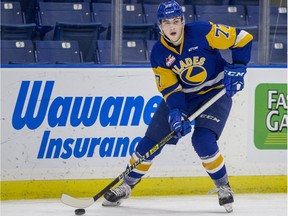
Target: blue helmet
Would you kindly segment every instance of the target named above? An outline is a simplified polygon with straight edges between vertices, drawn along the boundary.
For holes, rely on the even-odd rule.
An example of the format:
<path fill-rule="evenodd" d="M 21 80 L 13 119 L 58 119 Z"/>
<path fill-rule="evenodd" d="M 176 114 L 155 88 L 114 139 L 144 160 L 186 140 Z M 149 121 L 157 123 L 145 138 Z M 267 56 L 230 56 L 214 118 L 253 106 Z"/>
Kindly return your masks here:
<path fill-rule="evenodd" d="M 176 1 L 172 0 L 173 1 L 167 1 L 159 5 L 157 13 L 157 17 L 158 21 L 160 21 L 164 19 L 168 19 L 176 17 L 183 17 L 183 11 L 181 7 Z"/>

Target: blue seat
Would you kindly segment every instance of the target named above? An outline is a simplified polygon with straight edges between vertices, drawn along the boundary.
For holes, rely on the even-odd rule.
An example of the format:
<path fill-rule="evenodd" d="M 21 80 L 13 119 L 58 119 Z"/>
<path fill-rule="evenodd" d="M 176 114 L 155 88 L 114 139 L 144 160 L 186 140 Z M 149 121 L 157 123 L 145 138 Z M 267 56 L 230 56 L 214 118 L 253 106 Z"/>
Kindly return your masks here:
<path fill-rule="evenodd" d="M 277 7 L 274 6 L 270 7 L 270 25 L 274 26 L 287 27 L 287 6 L 285 7 Z"/>
<path fill-rule="evenodd" d="M 32 23 L 30 24 L 2 24 L 1 27 L 1 39 L 4 40 L 33 40 L 36 30 L 36 24 Z"/>
<path fill-rule="evenodd" d="M 12 0 L 15 1 L 20 2 L 22 11 L 24 16 L 24 23 L 35 23 L 36 21 L 36 12 L 37 0 Z M 4 0 L 6 1 L 8 0 Z"/>
<path fill-rule="evenodd" d="M 285 33 L 271 34 L 270 37 L 270 46 L 269 59 L 269 63 L 272 64 L 285 64 L 287 67 L 287 32 Z"/>
<path fill-rule="evenodd" d="M 229 5 L 248 5 L 246 6 L 251 5 L 259 5 L 259 0 L 230 0 L 229 3 Z"/>
<path fill-rule="evenodd" d="M 57 22 L 55 27 L 53 40 L 66 41 L 64 40 L 71 41 L 78 41 L 79 46 L 80 50 L 82 53 L 84 62 L 97 62 L 96 57 L 96 42 L 99 38 L 100 33 L 102 29 L 102 25 L 99 23 L 71 23 Z"/>
<path fill-rule="evenodd" d="M 137 3 L 144 4 L 155 4 L 160 5 L 158 4 L 165 2 L 162 0 L 136 0 Z M 183 5 L 185 0 L 177 0 L 177 2 L 181 5 Z"/>
<path fill-rule="evenodd" d="M 20 2 L 1 2 L 1 23 L 4 24 L 24 24 L 24 20 L 23 13 L 22 11 Z"/>
<path fill-rule="evenodd" d="M 201 5 L 227 5 L 229 4 L 229 0 L 184 0 L 184 4 L 188 4 Z"/>
<path fill-rule="evenodd" d="M 98 63 L 103 64 L 110 64 L 112 63 L 111 54 L 111 40 L 97 40 L 97 49 L 98 59 Z"/>
<path fill-rule="evenodd" d="M 2 51 L 1 58 L 1 64 L 26 64 L 35 63 L 35 53 L 34 46 L 31 40 L 3 40 L 2 38 L 1 43 L 1 53 Z"/>
<path fill-rule="evenodd" d="M 37 21 L 41 35 L 41 39 L 52 40 L 53 32 L 56 22 L 60 22 L 81 23 L 91 23 L 92 19 L 90 9 L 90 4 L 87 2 L 80 3 L 62 2 L 38 2 L 38 16 Z"/>
<path fill-rule="evenodd" d="M 101 31 L 100 39 L 104 40 L 110 38 L 111 38 L 111 33 L 108 29 L 111 25 L 111 18 L 112 8 L 111 3 L 97 3 L 93 2 L 91 6 L 93 21 L 96 22 L 100 22 L 105 29 L 104 28 L 102 33 Z"/>
<path fill-rule="evenodd" d="M 35 45 L 37 57 L 37 61 L 38 63 L 51 64 L 77 64 L 82 63 L 80 50 L 79 49 L 78 42 L 76 41 L 43 41 L 37 40 L 39 41 L 35 41 Z"/>
<path fill-rule="evenodd" d="M 287 27 L 287 7 L 281 7 L 271 6 L 270 9 L 270 27 L 276 27 L 283 28 Z M 251 25 L 259 25 L 259 18 L 260 10 L 259 6 L 254 5 L 253 5 L 246 6 L 246 7 L 248 19 L 248 24 Z"/>
<path fill-rule="evenodd" d="M 138 4 L 137 3 L 133 4 L 123 4 L 123 9 L 122 7 L 123 15 L 123 39 L 126 40 L 131 40 L 129 39 L 136 40 L 141 39 L 145 40 L 150 39 L 153 37 L 154 23 L 145 23 L 145 15 L 142 6 L 142 4 Z"/>
<path fill-rule="evenodd" d="M 219 5 L 195 5 L 195 12 L 198 20 L 204 20 L 214 22 L 212 23 L 223 24 L 233 26 L 246 26 L 247 24 L 246 16 L 245 7 L 240 5 L 235 6 Z"/>
<path fill-rule="evenodd" d="M 145 44 L 143 40 L 123 40 L 122 43 L 122 63 L 125 64 L 147 64 L 149 63 L 148 56 Z M 97 43 L 99 58 L 99 63 L 102 64 L 111 64 L 111 40 L 98 40 Z"/>
<path fill-rule="evenodd" d="M 149 62 L 148 55 L 147 53 L 145 44 L 143 40 L 123 40 L 122 43 L 122 63 L 125 64 L 148 64 Z"/>

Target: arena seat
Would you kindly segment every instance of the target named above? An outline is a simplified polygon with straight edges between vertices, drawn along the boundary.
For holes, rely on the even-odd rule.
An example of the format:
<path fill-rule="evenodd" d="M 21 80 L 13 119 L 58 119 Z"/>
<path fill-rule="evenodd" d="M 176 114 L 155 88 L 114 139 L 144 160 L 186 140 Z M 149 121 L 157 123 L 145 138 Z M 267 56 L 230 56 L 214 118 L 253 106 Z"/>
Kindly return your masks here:
<path fill-rule="evenodd" d="M 217 5 L 195 5 L 195 12 L 198 20 L 201 20 L 210 21 L 217 24 L 223 24 L 233 26 L 246 26 L 247 24 L 245 8 L 244 6 L 236 5 L 238 6 Z"/>
<path fill-rule="evenodd" d="M 54 33 L 53 40 L 63 41 L 67 40 L 68 41 L 78 41 L 80 51 L 82 52 L 83 60 L 83 61 L 88 63 L 96 62 L 96 42 L 99 38 L 100 33 L 102 29 L 102 25 L 99 23 L 71 23 L 57 22 L 55 28 Z"/>
<path fill-rule="evenodd" d="M 24 20 L 23 13 L 22 11 L 20 2 L 1 2 L 1 23 L 4 24 L 24 24 Z"/>
<path fill-rule="evenodd" d="M 35 52 L 33 42 L 30 40 L 3 40 L 2 38 L 1 43 L 1 54 L 2 52 L 1 59 L 1 64 L 29 64 L 34 63 L 36 62 L 35 57 Z"/>
<path fill-rule="evenodd" d="M 79 49 L 78 42 L 76 41 L 37 41 L 35 42 L 35 46 L 37 57 L 37 61 L 38 63 L 47 64 L 77 64 L 82 63 L 80 50 Z"/>

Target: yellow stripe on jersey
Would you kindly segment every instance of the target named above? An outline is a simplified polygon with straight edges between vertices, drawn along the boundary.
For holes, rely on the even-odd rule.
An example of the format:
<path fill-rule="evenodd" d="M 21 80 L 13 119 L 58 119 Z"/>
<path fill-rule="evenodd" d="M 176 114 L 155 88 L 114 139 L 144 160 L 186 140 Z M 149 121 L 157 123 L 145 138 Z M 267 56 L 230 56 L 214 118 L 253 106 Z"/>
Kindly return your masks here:
<path fill-rule="evenodd" d="M 158 91 L 161 92 L 165 89 L 170 87 L 178 83 L 178 80 L 176 75 L 172 70 L 163 68 L 162 67 L 158 67 L 156 68 L 152 68 L 152 69 L 154 72 L 157 85 Z M 180 91 L 182 89 L 180 85 L 179 85 L 172 91 L 168 93 L 170 94 L 176 91 Z M 164 98 L 167 98 L 168 95 L 163 95 Z"/>
<path fill-rule="evenodd" d="M 237 35 L 235 44 L 234 44 L 233 48 L 243 47 L 253 39 L 253 36 L 247 32 L 243 30 L 242 29 L 238 35 Z"/>
<path fill-rule="evenodd" d="M 247 32 L 243 30 L 240 31 L 238 35 L 237 35 L 235 27 L 228 26 L 217 24 L 211 22 L 209 23 L 213 26 L 212 27 L 210 31 L 206 36 L 207 39 L 209 44 L 212 48 L 221 49 L 236 48 L 243 47 L 253 39 L 253 36 Z"/>
<path fill-rule="evenodd" d="M 204 91 L 204 90 L 197 93 L 198 94 L 202 95 L 200 94 L 206 94 L 206 93 L 211 91 L 212 90 L 216 89 L 220 89 L 224 87 L 224 85 L 223 84 L 210 88 L 209 89 Z"/>
<path fill-rule="evenodd" d="M 209 23 L 213 26 L 212 27 L 210 31 L 206 36 L 206 38 L 209 44 L 212 48 L 221 49 L 227 49 L 235 44 L 236 38 L 236 29 L 233 27 L 217 24 L 211 22 Z"/>
<path fill-rule="evenodd" d="M 184 31 L 182 34 L 182 38 L 181 40 L 179 52 L 173 47 L 170 46 L 166 41 L 162 35 L 160 39 L 160 40 L 163 45 L 168 49 L 171 51 L 176 53 L 180 55 L 182 52 L 184 41 Z"/>

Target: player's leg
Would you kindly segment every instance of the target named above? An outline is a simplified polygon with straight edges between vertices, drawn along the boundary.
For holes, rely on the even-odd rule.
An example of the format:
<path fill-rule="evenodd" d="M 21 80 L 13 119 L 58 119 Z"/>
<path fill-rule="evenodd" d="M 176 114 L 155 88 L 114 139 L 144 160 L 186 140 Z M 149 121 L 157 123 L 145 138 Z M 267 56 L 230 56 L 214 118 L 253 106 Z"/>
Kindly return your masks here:
<path fill-rule="evenodd" d="M 214 192 L 218 192 L 219 203 L 222 207 L 223 205 L 227 211 L 232 211 L 232 205 L 230 210 L 226 208 L 227 204 L 233 203 L 233 192 L 230 187 L 228 179 L 228 175 L 226 170 L 224 158 L 221 153 L 218 146 L 217 141 L 221 134 L 224 127 L 230 111 L 231 105 L 231 99 L 225 95 L 209 108 L 201 115 L 196 119 L 195 123 L 195 127 L 192 138 L 192 143 L 195 150 L 202 162 L 204 168 L 210 177 L 213 181 L 217 188 Z"/>
<path fill-rule="evenodd" d="M 169 112 L 167 108 L 166 104 L 163 100 L 158 107 L 148 127 L 144 137 L 140 141 L 131 157 L 127 166 L 131 165 L 141 157 L 166 136 L 171 132 L 170 126 L 168 122 L 168 114 Z M 104 206 L 115 206 L 120 205 L 123 199 L 127 199 L 130 195 L 132 190 L 135 186 L 148 171 L 152 164 L 152 160 L 161 152 L 162 148 L 161 148 L 139 165 L 125 177 L 122 183 L 117 187 L 108 191 L 108 192 L 104 194 L 105 201 L 103 203 Z M 176 143 L 176 140 L 173 139 L 168 142 L 171 143 Z"/>

